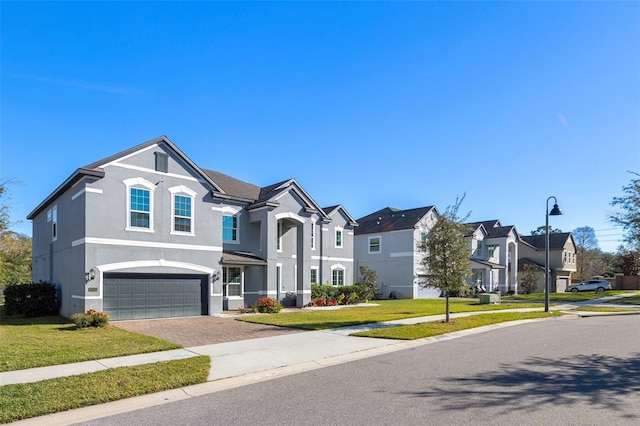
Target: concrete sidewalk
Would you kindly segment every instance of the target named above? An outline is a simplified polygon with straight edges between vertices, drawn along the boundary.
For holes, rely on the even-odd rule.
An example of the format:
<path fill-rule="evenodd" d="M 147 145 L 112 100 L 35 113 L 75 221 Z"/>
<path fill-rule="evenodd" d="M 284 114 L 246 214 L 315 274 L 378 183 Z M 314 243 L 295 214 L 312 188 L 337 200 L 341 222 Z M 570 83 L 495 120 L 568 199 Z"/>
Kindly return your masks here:
<path fill-rule="evenodd" d="M 312 331 L 246 340 L 190 347 L 173 350 L 52 366 L 5 372 L 0 373 L 0 385 L 27 383 L 127 366 L 131 366 L 186 358 L 202 355 L 209 355 L 212 359 L 208 381 L 244 375 L 323 359 L 395 345 L 402 343 L 394 340 L 356 337 L 349 337 L 350 334 L 360 331 L 396 326 L 443 320 L 445 315 L 419 317 L 318 331 Z M 451 319 L 486 313 L 506 312 L 504 309 L 491 311 L 451 314 Z M 524 308 L 511 310 L 521 312 L 540 311 L 544 308 Z M 577 307 L 573 305 L 553 306 L 553 310 L 563 310 Z"/>
<path fill-rule="evenodd" d="M 450 333 L 434 337 L 408 341 L 354 337 L 348 334 L 364 330 L 442 320 L 445 315 L 435 315 L 319 331 L 312 331 L 209 345 L 198 346 L 175 350 L 24 370 L 0 373 L 0 385 L 34 382 L 51 378 L 74 375 L 111 368 L 134 365 L 206 355 L 211 356 L 211 368 L 207 383 L 68 411 L 20 421 L 16 424 L 41 425 L 45 417 L 47 425 L 68 424 L 97 418 L 192 397 L 347 362 L 461 337 L 494 329 L 518 325 L 524 322 L 550 320 L 546 319 L 507 322 Z M 451 318 L 455 318 L 486 313 L 506 312 L 504 310 L 451 314 Z M 575 308 L 577 304 L 553 305 L 553 310 L 563 310 Z M 523 308 L 508 311 L 540 311 L 544 308 Z M 553 320 L 577 318 L 582 315 L 560 316 Z M 590 314 L 599 315 L 603 313 L 585 312 L 585 316 Z M 639 310 L 630 314 L 640 314 Z"/>

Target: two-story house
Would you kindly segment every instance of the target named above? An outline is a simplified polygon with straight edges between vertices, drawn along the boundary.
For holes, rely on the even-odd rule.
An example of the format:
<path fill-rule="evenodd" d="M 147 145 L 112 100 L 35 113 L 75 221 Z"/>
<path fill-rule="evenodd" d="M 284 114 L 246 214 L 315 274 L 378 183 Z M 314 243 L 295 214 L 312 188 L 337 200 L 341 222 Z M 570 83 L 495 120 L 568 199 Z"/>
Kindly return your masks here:
<path fill-rule="evenodd" d="M 78 169 L 28 215 L 33 222 L 33 279 L 53 282 L 58 287 L 61 303 L 61 314 L 66 316 L 92 308 L 105 311 L 114 319 L 149 318 L 214 314 L 252 304 L 261 296 L 295 299 L 298 307 L 309 303 L 312 281 L 351 285 L 354 274 L 353 249 L 356 223 L 342 206 L 322 209 L 294 178 L 265 187 L 259 187 L 217 172 L 200 168 L 168 139 L 162 136 Z"/>
<path fill-rule="evenodd" d="M 355 232 L 355 245 L 354 254 L 356 261 L 356 272 L 361 265 L 376 271 L 379 290 L 383 298 L 432 298 L 440 296 L 440 291 L 431 287 L 424 288 L 420 285 L 423 268 L 421 264 L 422 253 L 417 250 L 418 243 L 426 238 L 430 229 L 440 216 L 435 206 L 427 206 L 418 208 L 403 210 L 387 207 L 357 219 L 358 227 Z"/>
<path fill-rule="evenodd" d="M 517 287 L 518 277 L 517 272 L 518 246 L 519 236 L 514 226 L 502 226 L 500 221 L 496 220 L 467 223 L 470 231 L 470 244 L 472 267 L 472 285 L 480 287 L 489 292 L 497 291 L 503 294 L 510 292 L 517 293 Z"/>
<path fill-rule="evenodd" d="M 563 233 L 553 233 L 549 235 L 549 272 L 550 292 L 564 292 L 571 283 L 571 274 L 576 271 L 576 248 L 574 239 L 570 232 Z M 518 269 L 522 274 L 527 264 L 534 266 L 537 279 L 537 286 L 535 291 L 541 292 L 544 291 L 545 285 L 544 267 L 545 263 L 545 235 L 533 235 L 529 236 L 521 236 L 519 243 L 519 264 Z"/>

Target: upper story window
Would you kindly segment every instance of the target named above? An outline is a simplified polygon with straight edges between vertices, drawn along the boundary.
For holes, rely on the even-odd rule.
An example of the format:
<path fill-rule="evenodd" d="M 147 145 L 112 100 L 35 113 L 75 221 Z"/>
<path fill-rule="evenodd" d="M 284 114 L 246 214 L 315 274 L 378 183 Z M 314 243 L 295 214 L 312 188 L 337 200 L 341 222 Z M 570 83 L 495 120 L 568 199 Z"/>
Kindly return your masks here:
<path fill-rule="evenodd" d="M 372 236 L 368 238 L 369 246 L 368 252 L 371 253 L 380 253 L 381 249 L 381 240 L 380 236 Z"/>
<path fill-rule="evenodd" d="M 238 220 L 237 216 L 227 215 L 223 215 L 222 217 L 223 237 L 223 241 L 228 242 L 238 242 Z"/>
<path fill-rule="evenodd" d="M 172 195 L 172 209 L 173 213 L 172 220 L 172 234 L 185 234 L 194 235 L 194 199 L 196 195 L 196 192 L 184 186 L 169 187 L 169 191 Z"/>
<path fill-rule="evenodd" d="M 127 218 L 126 229 L 138 231 L 153 232 L 153 196 L 156 186 L 152 183 L 142 178 L 134 178 L 123 181 L 127 189 Z"/>
<path fill-rule="evenodd" d="M 178 232 L 182 232 L 191 233 L 192 227 L 191 219 L 192 213 L 192 207 L 191 203 L 192 199 L 190 197 L 179 195 L 174 195 L 174 231 Z"/>
<path fill-rule="evenodd" d="M 139 188 L 130 188 L 130 226 L 136 228 L 141 228 L 150 229 L 151 204 L 150 203 L 150 190 Z"/>
<path fill-rule="evenodd" d="M 497 246 L 493 245 L 489 245 L 491 246 L 487 246 L 488 256 L 489 258 L 493 258 L 496 253 Z"/>
<path fill-rule="evenodd" d="M 335 231 L 335 247 L 338 248 L 342 248 L 343 246 L 343 230 L 340 228 L 336 228 Z"/>
<path fill-rule="evenodd" d="M 481 240 L 477 240 L 476 251 L 475 249 L 474 256 L 479 258 L 483 256 L 483 241 Z"/>

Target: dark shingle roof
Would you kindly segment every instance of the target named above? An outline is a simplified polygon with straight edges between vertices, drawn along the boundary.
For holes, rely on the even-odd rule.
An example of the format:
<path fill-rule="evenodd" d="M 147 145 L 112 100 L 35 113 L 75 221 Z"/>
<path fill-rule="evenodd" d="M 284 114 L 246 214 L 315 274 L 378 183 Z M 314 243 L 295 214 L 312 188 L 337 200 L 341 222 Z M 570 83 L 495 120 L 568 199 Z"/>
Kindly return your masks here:
<path fill-rule="evenodd" d="M 261 188 L 255 185 L 237 179 L 216 171 L 203 169 L 203 172 L 223 190 L 228 195 L 235 197 L 254 201 L 258 199 L 261 191 Z"/>
<path fill-rule="evenodd" d="M 567 241 L 571 236 L 571 232 L 566 232 L 562 233 L 553 233 L 549 234 L 549 249 L 559 249 L 563 248 Z M 545 250 L 545 234 L 539 235 L 521 236 L 521 239 L 526 243 L 532 246 L 537 249 L 541 250 Z"/>
<path fill-rule="evenodd" d="M 413 229 L 418 223 L 430 210 L 435 209 L 434 205 L 412 209 L 404 210 L 388 207 L 382 209 L 356 220 L 359 225 L 355 232 L 356 235 L 409 229 Z"/>
<path fill-rule="evenodd" d="M 465 224 L 474 229 L 481 225 L 482 225 L 488 230 L 490 229 L 488 228 L 500 227 L 501 225 L 499 220 L 495 218 L 495 220 L 482 221 L 476 222 L 472 222 Z"/>

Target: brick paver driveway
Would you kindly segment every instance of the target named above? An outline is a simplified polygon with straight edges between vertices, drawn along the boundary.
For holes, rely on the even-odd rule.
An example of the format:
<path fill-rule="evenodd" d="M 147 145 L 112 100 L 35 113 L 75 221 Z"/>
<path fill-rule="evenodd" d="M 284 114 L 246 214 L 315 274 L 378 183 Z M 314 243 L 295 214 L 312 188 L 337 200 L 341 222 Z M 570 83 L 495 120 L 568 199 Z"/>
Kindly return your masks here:
<path fill-rule="evenodd" d="M 249 323 L 235 320 L 234 318 L 209 316 L 201 316 L 197 317 L 189 317 L 158 319 L 122 321 L 116 321 L 110 322 L 113 326 L 127 330 L 160 338 L 188 347 L 250 339 L 302 332 L 301 330 L 289 328 Z"/>

